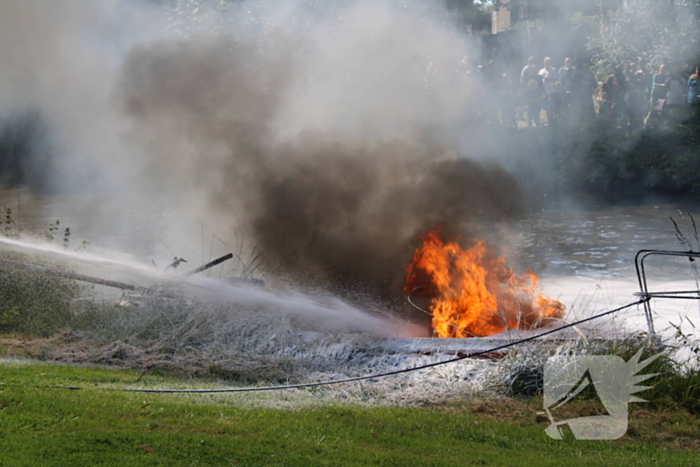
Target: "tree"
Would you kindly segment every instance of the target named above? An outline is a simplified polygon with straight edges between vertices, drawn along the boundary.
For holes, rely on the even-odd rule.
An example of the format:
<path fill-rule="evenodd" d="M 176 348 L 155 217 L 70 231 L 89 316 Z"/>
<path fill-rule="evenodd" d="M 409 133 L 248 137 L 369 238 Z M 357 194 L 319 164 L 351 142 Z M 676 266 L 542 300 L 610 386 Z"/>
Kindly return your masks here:
<path fill-rule="evenodd" d="M 455 25 L 461 28 L 465 28 L 467 24 L 475 25 L 479 25 L 485 22 L 490 24 L 490 16 L 493 5 L 488 2 L 469 0 L 442 0 L 448 16 L 450 17 Z"/>
<path fill-rule="evenodd" d="M 693 69 L 700 57 L 700 0 L 626 0 L 623 7 L 607 13 L 599 35 L 591 40 L 589 46 L 595 53 L 596 68 L 606 72 L 613 66 L 636 61 L 638 57 L 643 57 L 655 67 L 663 63 L 676 63 Z"/>

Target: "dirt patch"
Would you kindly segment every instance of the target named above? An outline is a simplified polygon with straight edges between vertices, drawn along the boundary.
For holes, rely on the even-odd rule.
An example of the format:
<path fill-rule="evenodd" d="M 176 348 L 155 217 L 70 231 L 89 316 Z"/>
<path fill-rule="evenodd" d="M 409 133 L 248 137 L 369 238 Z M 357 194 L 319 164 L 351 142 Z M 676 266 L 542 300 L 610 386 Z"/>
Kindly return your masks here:
<path fill-rule="evenodd" d="M 0 338 L 0 348 L 5 355 L 27 357 L 42 360 L 49 360 L 70 363 L 81 363 L 89 361 L 92 351 L 93 346 L 80 335 L 72 331 L 68 331 L 49 338 L 38 338 L 12 337 Z"/>

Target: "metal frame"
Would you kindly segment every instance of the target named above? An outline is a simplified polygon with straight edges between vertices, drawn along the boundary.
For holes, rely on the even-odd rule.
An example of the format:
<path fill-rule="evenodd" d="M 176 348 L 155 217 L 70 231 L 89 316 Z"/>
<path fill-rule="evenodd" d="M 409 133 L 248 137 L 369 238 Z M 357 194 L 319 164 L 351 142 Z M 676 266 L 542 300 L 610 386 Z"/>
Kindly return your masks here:
<path fill-rule="evenodd" d="M 647 299 L 656 298 L 681 299 L 689 299 L 700 300 L 700 289 L 688 291 L 652 292 L 648 291 L 647 277 L 644 265 L 644 260 L 650 256 L 664 256 L 687 257 L 690 262 L 694 262 L 696 258 L 700 258 L 700 252 L 689 251 L 685 252 L 677 251 L 655 250 L 639 250 L 635 256 L 635 264 L 640 290 L 637 295 Z M 647 300 L 643 303 L 650 336 L 655 337 L 655 332 L 650 301 L 651 300 Z"/>

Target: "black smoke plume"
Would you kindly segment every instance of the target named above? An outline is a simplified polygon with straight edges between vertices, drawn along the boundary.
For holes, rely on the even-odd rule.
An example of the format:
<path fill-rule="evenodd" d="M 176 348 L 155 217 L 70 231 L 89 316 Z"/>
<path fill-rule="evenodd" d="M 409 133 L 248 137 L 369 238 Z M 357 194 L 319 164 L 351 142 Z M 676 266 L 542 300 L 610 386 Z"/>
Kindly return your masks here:
<path fill-rule="evenodd" d="M 494 240 L 495 224 L 521 215 L 525 203 L 514 177 L 497 165 L 457 157 L 430 136 L 431 127 L 417 119 L 410 135 L 399 138 L 363 138 L 332 131 L 305 130 L 292 138 L 280 138 L 275 130 L 275 121 L 286 104 L 286 93 L 299 74 L 303 60 L 296 60 L 289 47 L 261 48 L 259 43 L 220 38 L 182 42 L 165 42 L 134 50 L 125 62 L 119 96 L 122 108 L 136 123 L 135 133 L 146 143 L 146 177 L 168 197 L 197 196 L 210 218 L 222 219 L 230 234 L 244 232 L 264 255 L 267 270 L 297 283 L 319 286 L 347 295 L 362 291 L 388 300 L 400 294 L 405 270 L 420 235 L 441 224 L 450 236 L 459 235 L 466 241 L 479 237 Z"/>

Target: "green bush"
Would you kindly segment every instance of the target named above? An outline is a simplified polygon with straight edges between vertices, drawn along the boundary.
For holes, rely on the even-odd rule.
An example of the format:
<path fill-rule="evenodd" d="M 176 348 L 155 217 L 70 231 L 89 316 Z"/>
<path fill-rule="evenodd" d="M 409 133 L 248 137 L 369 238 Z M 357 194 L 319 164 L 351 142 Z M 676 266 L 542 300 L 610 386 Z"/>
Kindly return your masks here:
<path fill-rule="evenodd" d="M 603 117 L 582 120 L 576 115 L 567 115 L 550 128 L 536 130 L 524 129 L 498 133 L 498 152 L 513 155 L 506 162 L 523 183 L 532 187 L 533 191 L 559 195 L 592 195 L 602 202 L 614 202 L 638 199 L 650 195 L 696 197 L 700 196 L 700 107 L 688 109 L 684 118 L 653 128 L 636 130 Z"/>

